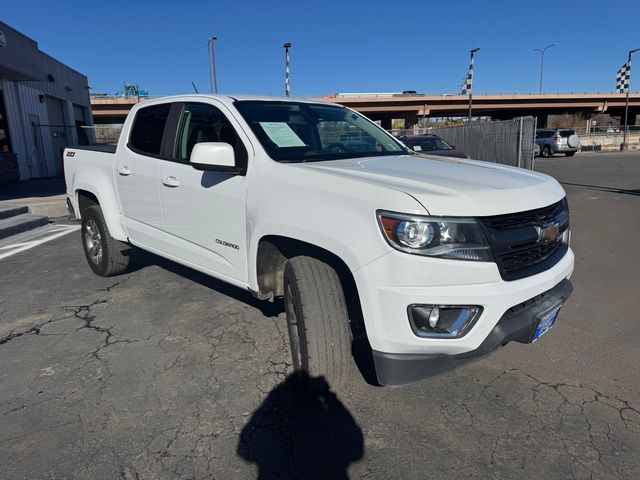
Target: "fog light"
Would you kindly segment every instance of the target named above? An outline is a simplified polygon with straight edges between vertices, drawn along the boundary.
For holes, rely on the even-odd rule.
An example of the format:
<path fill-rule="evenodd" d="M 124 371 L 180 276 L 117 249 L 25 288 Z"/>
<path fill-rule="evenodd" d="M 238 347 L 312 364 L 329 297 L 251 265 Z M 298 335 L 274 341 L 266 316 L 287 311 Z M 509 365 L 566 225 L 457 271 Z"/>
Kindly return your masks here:
<path fill-rule="evenodd" d="M 481 306 L 432 305 L 421 305 L 416 304 L 408 306 L 408 313 L 409 319 L 413 332 L 418 336 L 432 338 L 458 338 L 463 336 L 471 327 L 479 317 L 483 310 Z"/>
<path fill-rule="evenodd" d="M 437 306 L 433 307 L 429 315 L 429 326 L 433 329 L 435 329 L 439 319 L 439 309 Z"/>

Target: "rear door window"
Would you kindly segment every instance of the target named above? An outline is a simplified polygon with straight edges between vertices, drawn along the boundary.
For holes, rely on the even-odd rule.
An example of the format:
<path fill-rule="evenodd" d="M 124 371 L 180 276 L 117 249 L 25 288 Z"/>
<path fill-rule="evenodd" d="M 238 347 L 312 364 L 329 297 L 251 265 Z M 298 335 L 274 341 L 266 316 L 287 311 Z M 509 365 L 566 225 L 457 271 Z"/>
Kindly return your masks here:
<path fill-rule="evenodd" d="M 129 146 L 137 152 L 145 155 L 160 156 L 164 130 L 172 105 L 168 103 L 141 108 L 136 114 L 129 139 Z"/>
<path fill-rule="evenodd" d="M 573 130 L 560 130 L 560 136 L 564 138 L 570 137 L 570 136 L 575 134 L 575 131 Z"/>

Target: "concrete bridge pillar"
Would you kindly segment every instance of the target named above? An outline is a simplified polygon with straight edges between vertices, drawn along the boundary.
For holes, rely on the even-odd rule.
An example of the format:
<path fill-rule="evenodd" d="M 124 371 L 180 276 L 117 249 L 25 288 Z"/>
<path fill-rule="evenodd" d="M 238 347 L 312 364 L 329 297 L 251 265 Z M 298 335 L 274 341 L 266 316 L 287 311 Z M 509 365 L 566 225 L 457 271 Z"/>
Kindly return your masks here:
<path fill-rule="evenodd" d="M 418 121 L 418 117 L 417 112 L 409 112 L 404 116 L 405 122 L 405 129 L 410 129 L 417 125 Z"/>
<path fill-rule="evenodd" d="M 540 114 L 536 116 L 537 120 L 537 128 L 544 128 L 547 126 L 548 120 L 548 114 Z"/>
<path fill-rule="evenodd" d="M 392 120 L 391 116 L 384 116 L 379 118 L 380 122 L 381 121 L 380 125 L 383 129 L 387 130 L 391 130 L 392 126 Z M 378 120 L 377 118 L 373 121 Z"/>

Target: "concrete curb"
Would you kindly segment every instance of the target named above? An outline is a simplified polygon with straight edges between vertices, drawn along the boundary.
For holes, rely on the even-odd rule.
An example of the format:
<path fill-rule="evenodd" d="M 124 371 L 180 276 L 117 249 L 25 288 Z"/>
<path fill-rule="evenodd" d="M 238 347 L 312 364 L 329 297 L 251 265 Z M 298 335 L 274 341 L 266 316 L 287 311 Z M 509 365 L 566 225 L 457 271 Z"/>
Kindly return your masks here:
<path fill-rule="evenodd" d="M 31 214 L 47 216 L 53 218 L 67 216 L 68 212 L 66 206 L 66 195 L 55 195 L 57 196 L 42 197 L 20 198 L 0 201 L 0 205 L 14 205 L 27 206 Z"/>

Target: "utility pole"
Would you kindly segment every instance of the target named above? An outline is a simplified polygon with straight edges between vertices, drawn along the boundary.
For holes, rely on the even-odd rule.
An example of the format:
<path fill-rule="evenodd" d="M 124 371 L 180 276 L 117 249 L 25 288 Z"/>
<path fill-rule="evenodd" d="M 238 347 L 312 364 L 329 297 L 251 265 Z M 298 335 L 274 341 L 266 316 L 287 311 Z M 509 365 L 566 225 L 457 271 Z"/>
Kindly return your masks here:
<path fill-rule="evenodd" d="M 473 77 L 474 71 L 473 73 L 474 57 L 475 53 L 481 49 L 479 48 L 475 48 L 470 50 L 470 60 L 469 73 L 471 77 L 471 82 L 469 85 L 469 102 L 468 123 L 470 124 L 472 116 L 472 83 Z"/>
<path fill-rule="evenodd" d="M 540 95 L 542 93 L 543 85 L 543 75 L 544 55 L 546 51 L 546 50 L 552 47 L 556 46 L 556 43 L 545 46 L 543 49 L 534 49 L 534 51 L 537 51 L 541 53 L 540 74 L 539 87 L 539 91 Z"/>
<path fill-rule="evenodd" d="M 286 42 L 283 46 L 285 50 L 285 95 L 290 98 L 290 65 L 289 50 L 291 46 L 291 42 Z"/>
<path fill-rule="evenodd" d="M 629 70 L 629 83 L 626 90 L 625 111 L 624 116 L 624 120 L 623 141 L 620 148 L 622 150 L 628 149 L 628 145 L 627 141 L 628 133 L 627 134 L 628 126 L 628 117 L 629 97 L 631 77 L 631 71 Z M 628 52 L 628 61 L 629 69 L 631 68 L 631 57 L 633 53 L 639 51 L 640 49 L 633 49 Z"/>
<path fill-rule="evenodd" d="M 216 70 L 215 57 L 215 42 L 218 38 L 215 34 L 211 34 L 213 35 L 208 39 L 208 51 L 209 67 L 210 85 L 211 93 L 218 93 L 217 82 Z"/>

